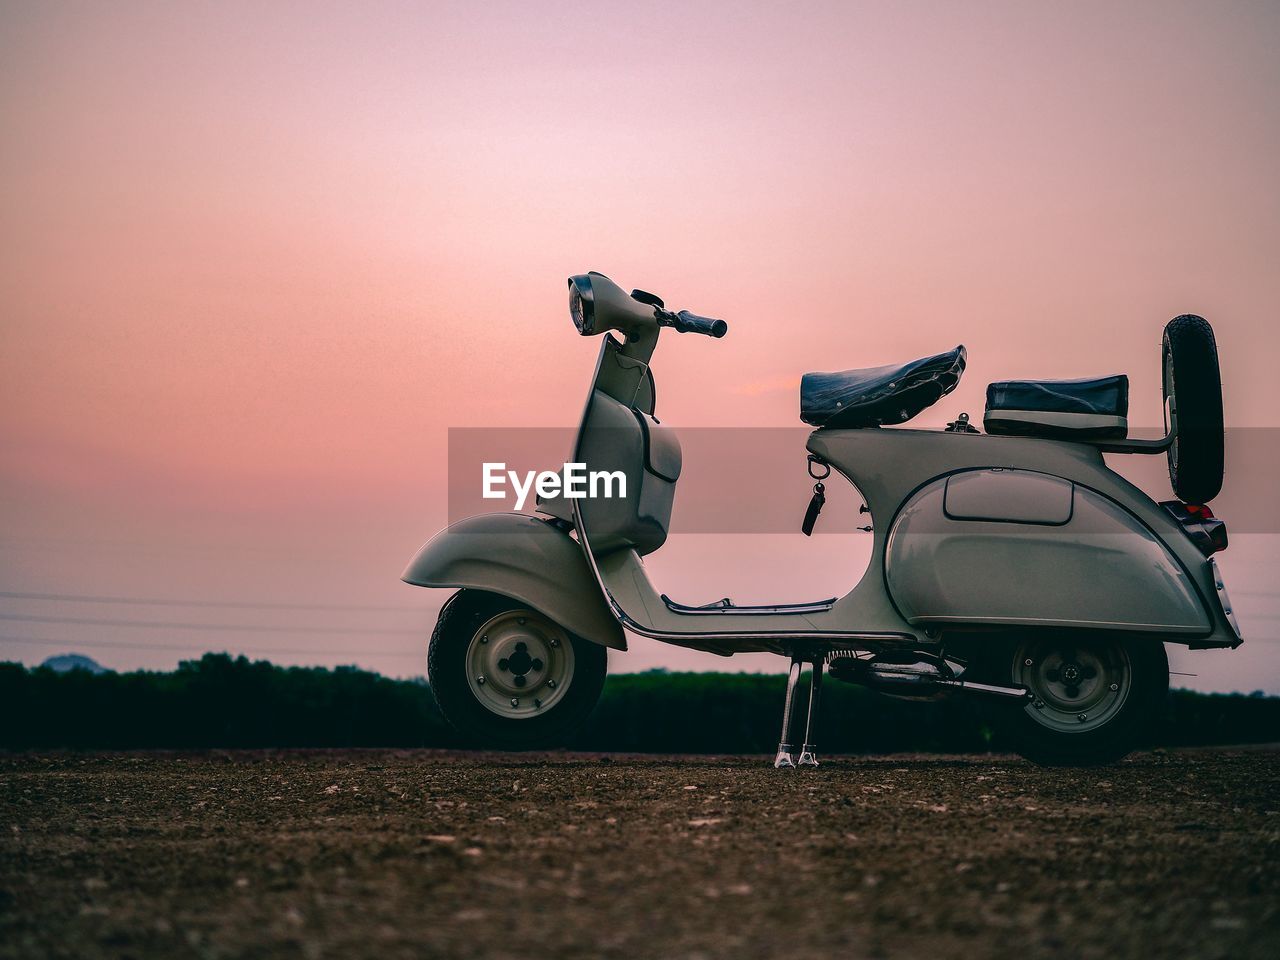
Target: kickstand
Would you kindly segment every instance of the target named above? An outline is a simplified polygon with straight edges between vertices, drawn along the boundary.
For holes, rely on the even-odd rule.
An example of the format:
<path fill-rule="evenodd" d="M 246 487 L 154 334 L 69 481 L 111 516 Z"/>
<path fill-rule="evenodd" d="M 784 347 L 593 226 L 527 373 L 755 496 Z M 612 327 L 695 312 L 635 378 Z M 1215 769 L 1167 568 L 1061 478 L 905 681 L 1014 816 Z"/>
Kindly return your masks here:
<path fill-rule="evenodd" d="M 821 689 L 825 664 L 825 657 L 820 655 L 812 661 L 811 686 L 807 714 L 805 735 L 801 753 L 797 761 L 797 766 L 806 766 L 817 767 L 819 763 L 816 757 L 815 728 L 818 721 Z"/>
<path fill-rule="evenodd" d="M 790 667 L 784 704 L 781 738 L 774 762 L 774 768 L 793 768 L 797 766 L 818 767 L 814 737 L 820 703 L 820 695 L 826 656 L 820 654 L 812 658 L 811 683 L 807 711 L 804 741 L 798 759 L 793 756 L 794 748 L 790 737 L 798 683 L 806 658 L 794 654 Z"/>
<path fill-rule="evenodd" d="M 799 656 L 793 656 L 790 666 L 784 703 L 781 737 L 774 763 L 774 768 L 794 768 L 796 764 L 792 755 L 794 749 L 790 741 L 790 732 L 796 691 L 803 663 Z"/>

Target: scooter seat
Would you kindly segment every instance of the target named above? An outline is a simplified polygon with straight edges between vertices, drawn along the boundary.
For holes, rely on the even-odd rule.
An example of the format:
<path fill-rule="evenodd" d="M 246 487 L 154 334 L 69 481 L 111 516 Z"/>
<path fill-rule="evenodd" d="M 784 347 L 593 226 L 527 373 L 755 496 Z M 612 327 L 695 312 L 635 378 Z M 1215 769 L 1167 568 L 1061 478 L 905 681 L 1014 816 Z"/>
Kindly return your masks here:
<path fill-rule="evenodd" d="M 1069 380 L 1023 380 L 995 382 L 989 385 L 983 425 L 989 434 L 996 434 L 1076 440 L 1124 438 L 1127 434 L 1128 378 L 1124 374 L 1098 378 Z"/>
<path fill-rule="evenodd" d="M 961 345 L 948 352 L 920 359 L 904 365 L 890 365 L 831 373 L 807 373 L 801 380 L 801 420 L 815 426 L 829 428 L 858 428 L 906 422 L 956 388 L 965 367 L 967 350 Z"/>

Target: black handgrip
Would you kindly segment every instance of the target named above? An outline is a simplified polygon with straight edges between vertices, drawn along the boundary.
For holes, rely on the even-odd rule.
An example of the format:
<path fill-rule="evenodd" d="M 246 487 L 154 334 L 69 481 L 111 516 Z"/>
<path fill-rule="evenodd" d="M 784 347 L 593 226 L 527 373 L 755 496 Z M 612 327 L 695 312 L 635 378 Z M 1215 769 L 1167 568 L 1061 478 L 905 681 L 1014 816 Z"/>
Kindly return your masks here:
<path fill-rule="evenodd" d="M 727 324 L 724 320 L 700 316 L 685 310 L 680 310 L 675 316 L 671 324 L 674 329 L 682 333 L 695 333 L 710 336 L 714 338 L 722 338 L 727 332 Z"/>

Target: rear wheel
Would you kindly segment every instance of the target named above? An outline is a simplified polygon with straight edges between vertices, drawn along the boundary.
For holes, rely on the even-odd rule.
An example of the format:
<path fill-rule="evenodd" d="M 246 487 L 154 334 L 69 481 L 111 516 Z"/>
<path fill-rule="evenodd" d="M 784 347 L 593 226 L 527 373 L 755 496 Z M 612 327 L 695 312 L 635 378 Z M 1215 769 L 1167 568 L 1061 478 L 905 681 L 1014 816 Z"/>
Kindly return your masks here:
<path fill-rule="evenodd" d="M 1168 689 L 1168 664 L 1163 645 L 1159 640 L 1130 640 L 1043 636 L 1000 645 L 1003 652 L 986 660 L 1005 681 L 1026 687 L 1034 697 L 1029 704 L 1003 707 L 992 717 L 1002 737 L 1023 756 L 1045 766 L 1088 766 L 1116 762 L 1141 744 L 1163 712 Z"/>
<path fill-rule="evenodd" d="M 503 749 L 525 749 L 558 745 L 595 707 L 608 669 L 606 648 L 572 634 L 546 616 L 509 597 L 466 589 L 454 595 L 442 610 L 428 650 L 428 681 L 445 720 L 470 742 Z"/>

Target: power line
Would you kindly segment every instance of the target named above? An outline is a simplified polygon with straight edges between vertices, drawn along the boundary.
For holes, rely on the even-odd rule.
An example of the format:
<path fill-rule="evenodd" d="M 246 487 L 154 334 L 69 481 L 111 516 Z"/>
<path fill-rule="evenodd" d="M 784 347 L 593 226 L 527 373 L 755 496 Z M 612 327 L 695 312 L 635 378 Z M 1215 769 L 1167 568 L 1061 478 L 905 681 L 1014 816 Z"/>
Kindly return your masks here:
<path fill-rule="evenodd" d="M 191 645 L 101 641 L 69 641 L 60 639 L 25 637 L 0 635 L 0 643 L 45 644 L 62 646 L 69 649 L 79 647 L 94 648 L 191 651 Z M 343 656 L 400 656 L 419 655 L 412 651 L 366 650 L 361 651 L 269 648 L 254 648 L 252 655 L 290 655 Z"/>
<path fill-rule="evenodd" d="M 0 620 L 36 623 L 175 629 L 186 629 L 221 632 L 267 632 L 335 634 L 348 636 L 364 634 L 423 636 L 426 631 L 405 629 L 292 626 L 276 626 L 245 624 L 203 624 L 187 622 L 165 622 L 122 619 L 37 616 L 0 613 Z"/>
<path fill-rule="evenodd" d="M 385 611 L 422 612 L 422 607 L 402 605 L 316 604 L 226 601 L 222 600 L 168 600 L 160 598 L 125 597 L 117 596 L 8 591 L 0 591 L 0 598 L 34 600 L 111 604 L 259 609 L 292 610 L 317 610 L 336 611 L 341 610 L 378 612 Z"/>
<path fill-rule="evenodd" d="M 155 650 L 190 650 L 191 644 L 148 643 L 25 637 L 0 634 L 0 643 L 17 643 L 61 645 L 67 647 L 87 647 Z M 403 650 L 327 650 L 295 648 L 255 648 L 252 653 L 273 655 L 298 654 L 356 656 L 404 656 L 410 654 Z M 1280 643 L 1280 637 L 1249 637 L 1249 643 Z M 1197 674 L 1180 674 L 1171 670 L 1173 675 L 1195 676 Z"/>

